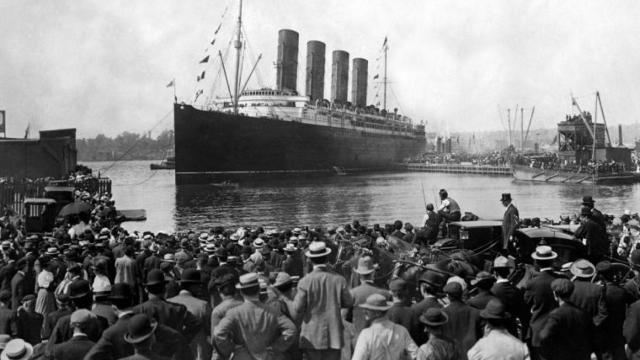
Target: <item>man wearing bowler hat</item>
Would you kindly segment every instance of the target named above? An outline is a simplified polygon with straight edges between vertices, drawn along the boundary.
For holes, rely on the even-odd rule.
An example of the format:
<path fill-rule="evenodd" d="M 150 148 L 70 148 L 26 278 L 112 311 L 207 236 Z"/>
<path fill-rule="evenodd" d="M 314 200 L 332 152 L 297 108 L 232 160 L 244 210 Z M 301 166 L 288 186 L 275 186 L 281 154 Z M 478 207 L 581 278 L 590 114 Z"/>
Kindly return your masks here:
<path fill-rule="evenodd" d="M 584 196 L 582 202 L 582 206 L 588 208 L 591 213 L 591 217 L 606 233 L 606 221 L 604 215 L 600 211 L 595 208 L 595 200 L 590 196 Z"/>
<path fill-rule="evenodd" d="M 457 360 L 462 358 L 459 345 L 455 341 L 455 339 L 449 339 L 445 337 L 443 327 L 448 321 L 448 317 L 445 312 L 438 308 L 430 308 L 419 316 L 419 321 L 424 324 L 425 329 L 428 333 L 428 341 L 419 347 L 416 359 L 419 360 L 444 359 L 455 359 Z"/>
<path fill-rule="evenodd" d="M 200 271 L 196 269 L 190 268 L 184 270 L 180 282 L 181 290 L 177 296 L 167 299 L 168 302 L 184 305 L 189 313 L 191 314 L 203 324 L 200 331 L 196 335 L 191 344 L 192 351 L 195 355 L 197 360 L 210 360 L 211 356 L 211 348 L 206 339 L 209 333 L 209 328 L 205 325 L 209 323 L 211 311 L 208 302 L 204 301 L 199 298 L 203 290 Z"/>
<path fill-rule="evenodd" d="M 608 255 L 610 251 L 609 247 L 610 243 L 605 229 L 594 220 L 592 211 L 587 207 L 583 207 L 580 216 L 580 221 L 581 225 L 576 230 L 574 234 L 575 238 L 583 243 L 587 248 L 587 259 L 594 263 L 598 263 Z"/>
<path fill-rule="evenodd" d="M 485 320 L 484 331 L 484 337 L 477 341 L 475 345 L 466 353 L 469 360 L 492 360 L 497 359 L 526 360 L 530 359 L 528 349 L 525 343 L 524 343 L 508 332 L 507 327 L 511 319 L 511 315 L 506 310 L 505 305 L 497 298 L 489 301 L 486 307 L 480 313 L 480 317 Z"/>
<path fill-rule="evenodd" d="M 505 252 L 508 248 L 509 243 L 513 243 L 514 239 L 514 232 L 517 228 L 519 223 L 519 214 L 518 210 L 513 203 L 510 193 L 503 193 L 500 200 L 503 206 L 506 208 L 503 216 L 502 227 L 502 233 L 503 237 L 502 248 Z"/>
<path fill-rule="evenodd" d="M 521 326 L 521 333 L 525 333 L 528 328 L 530 313 L 530 309 L 525 305 L 522 289 L 515 286 L 509 277 L 515 265 L 514 263 L 504 256 L 497 256 L 493 263 L 493 271 L 497 280 L 491 289 L 491 293 L 502 302 L 505 307 L 505 311 L 512 314 L 507 322 L 507 328 L 512 335 L 519 336 L 517 318 Z"/>
<path fill-rule="evenodd" d="M 238 360 L 269 359 L 271 354 L 276 357 L 287 350 L 296 340 L 296 328 L 292 321 L 263 304 L 259 299 L 260 289 L 259 277 L 257 273 L 249 273 L 241 276 L 236 287 L 241 293 L 244 299 L 244 303 L 229 310 L 226 315 L 214 329 L 213 338 L 217 351 L 224 356 L 233 356 L 233 359 Z"/>
<path fill-rule="evenodd" d="M 133 310 L 136 313 L 146 314 L 162 324 L 170 327 L 184 335 L 189 343 L 200 330 L 202 324 L 197 318 L 187 311 L 187 308 L 181 304 L 171 303 L 165 300 L 164 296 L 165 292 L 165 280 L 164 273 L 158 269 L 153 269 L 148 273 L 145 288 L 150 298 L 143 303 L 136 306 Z"/>
<path fill-rule="evenodd" d="M 127 332 L 124 336 L 124 340 L 135 348 L 135 354 L 124 358 L 121 360 L 164 360 L 170 358 L 157 354 L 151 349 L 156 340 L 155 333 L 158 323 L 148 316 L 144 314 L 139 314 L 132 317 L 127 328 Z"/>
<path fill-rule="evenodd" d="M 424 326 L 423 323 L 418 321 L 419 317 L 431 308 L 442 308 L 442 304 L 438 301 L 438 297 L 441 293 L 442 288 L 446 280 L 443 274 L 432 270 L 427 269 L 419 278 L 419 290 L 424 299 L 410 307 L 413 313 L 414 321 L 413 329 L 410 330 L 412 336 L 416 343 L 421 344 L 427 341 L 428 337 L 424 330 Z"/>
<path fill-rule="evenodd" d="M 300 280 L 294 303 L 294 311 L 302 317 L 302 323 L 300 331 L 300 347 L 306 355 L 308 360 L 336 360 L 340 358 L 343 341 L 343 326 L 341 314 L 341 308 L 350 308 L 353 304 L 353 298 L 348 290 L 346 281 L 344 277 L 328 270 L 327 266 L 328 256 L 331 252 L 324 242 L 314 241 L 309 244 L 308 249 L 305 253 L 313 265 L 313 270 Z"/>
<path fill-rule="evenodd" d="M 352 360 L 389 360 L 411 358 L 415 358 L 418 347 L 410 336 L 408 330 L 404 327 L 394 323 L 388 319 L 386 315 L 393 303 L 388 301 L 384 295 L 378 294 L 373 294 L 368 297 L 364 303 L 357 305 L 364 310 L 366 319 L 371 325 L 362 331 L 357 339 L 353 355 Z"/>

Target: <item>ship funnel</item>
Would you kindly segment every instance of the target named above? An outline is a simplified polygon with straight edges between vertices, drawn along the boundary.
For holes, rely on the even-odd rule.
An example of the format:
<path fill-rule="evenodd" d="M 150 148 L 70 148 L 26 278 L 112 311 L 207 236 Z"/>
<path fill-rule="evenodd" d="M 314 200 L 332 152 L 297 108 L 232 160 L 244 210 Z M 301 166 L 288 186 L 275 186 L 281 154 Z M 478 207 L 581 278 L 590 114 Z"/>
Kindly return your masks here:
<path fill-rule="evenodd" d="M 289 90 L 296 91 L 297 87 L 297 76 L 298 52 L 299 34 L 295 31 L 287 29 L 279 30 L 278 37 L 277 73 L 276 85 L 278 90 Z"/>
<path fill-rule="evenodd" d="M 326 47 L 324 43 L 320 41 L 309 41 L 307 45 L 306 82 L 306 86 L 305 90 L 311 101 L 320 100 L 324 100 L 324 86 L 325 64 L 325 53 Z"/>
<path fill-rule="evenodd" d="M 347 103 L 348 85 L 349 59 L 349 53 L 342 50 L 335 50 L 332 54 L 332 73 L 331 96 L 331 101 L 335 101 L 343 103 Z"/>
<path fill-rule="evenodd" d="M 367 97 L 368 60 L 361 58 L 353 58 L 352 81 L 352 91 L 351 100 L 354 105 L 360 107 L 366 107 Z"/>

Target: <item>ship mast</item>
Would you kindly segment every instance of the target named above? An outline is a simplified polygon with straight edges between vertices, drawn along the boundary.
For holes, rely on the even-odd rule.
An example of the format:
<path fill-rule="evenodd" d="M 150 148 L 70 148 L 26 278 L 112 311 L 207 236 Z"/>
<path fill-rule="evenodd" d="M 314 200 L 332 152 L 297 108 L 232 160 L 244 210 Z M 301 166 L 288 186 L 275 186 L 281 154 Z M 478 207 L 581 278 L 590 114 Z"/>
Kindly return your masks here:
<path fill-rule="evenodd" d="M 386 110 L 387 106 L 387 56 L 388 48 L 387 43 L 387 39 L 385 36 L 384 46 L 383 44 L 384 58 L 384 67 L 383 88 L 383 109 Z"/>
<path fill-rule="evenodd" d="M 234 90 L 234 98 L 233 100 L 234 114 L 238 114 L 239 92 L 239 74 L 240 62 L 242 43 L 241 38 L 242 16 L 242 0 L 239 0 L 239 8 L 237 30 L 236 39 L 234 43 L 234 46 L 236 50 L 235 73 Z"/>

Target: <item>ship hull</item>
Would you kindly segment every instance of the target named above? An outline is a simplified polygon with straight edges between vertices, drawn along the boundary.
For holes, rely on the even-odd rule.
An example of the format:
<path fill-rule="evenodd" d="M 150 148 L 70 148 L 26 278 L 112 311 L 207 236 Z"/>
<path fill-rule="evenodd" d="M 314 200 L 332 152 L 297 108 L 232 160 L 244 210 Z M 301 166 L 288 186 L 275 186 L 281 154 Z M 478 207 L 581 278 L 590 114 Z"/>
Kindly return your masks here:
<path fill-rule="evenodd" d="M 210 183 L 227 180 L 236 181 L 280 177 L 330 175 L 335 174 L 334 167 L 338 167 L 349 173 L 367 171 L 389 170 L 397 163 L 407 158 L 423 153 L 425 149 L 425 137 L 379 135 L 353 129 L 331 127 L 263 117 L 258 118 L 212 111 L 202 111 L 187 105 L 175 104 L 174 109 L 175 151 L 176 161 L 176 184 Z"/>
<path fill-rule="evenodd" d="M 638 177 L 633 173 L 600 174 L 596 175 L 559 170 L 534 168 L 522 165 L 512 165 L 513 176 L 516 180 L 537 182 L 544 183 L 575 184 L 609 184 L 632 183 L 638 181 Z"/>

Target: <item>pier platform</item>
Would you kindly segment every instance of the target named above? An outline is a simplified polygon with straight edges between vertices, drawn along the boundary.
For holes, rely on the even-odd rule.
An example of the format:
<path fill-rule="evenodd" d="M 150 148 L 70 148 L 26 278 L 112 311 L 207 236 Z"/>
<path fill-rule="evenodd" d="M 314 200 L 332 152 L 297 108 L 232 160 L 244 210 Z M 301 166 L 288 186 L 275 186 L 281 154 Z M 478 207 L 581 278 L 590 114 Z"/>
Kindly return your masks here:
<path fill-rule="evenodd" d="M 511 168 L 507 166 L 478 165 L 456 164 L 434 164 L 412 163 L 408 163 L 403 165 L 408 171 L 417 172 L 449 173 L 470 174 L 492 175 L 507 176 L 512 176 L 513 174 Z"/>

